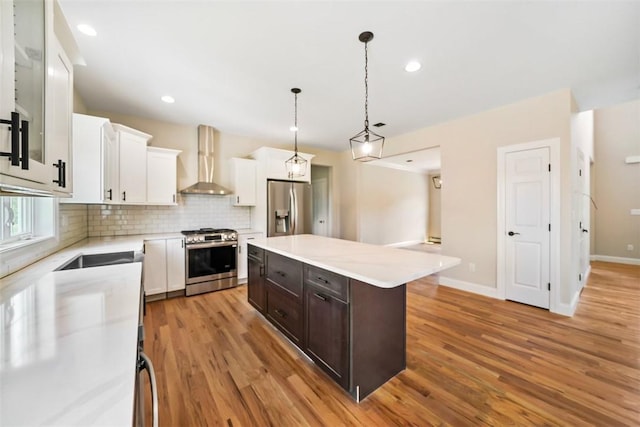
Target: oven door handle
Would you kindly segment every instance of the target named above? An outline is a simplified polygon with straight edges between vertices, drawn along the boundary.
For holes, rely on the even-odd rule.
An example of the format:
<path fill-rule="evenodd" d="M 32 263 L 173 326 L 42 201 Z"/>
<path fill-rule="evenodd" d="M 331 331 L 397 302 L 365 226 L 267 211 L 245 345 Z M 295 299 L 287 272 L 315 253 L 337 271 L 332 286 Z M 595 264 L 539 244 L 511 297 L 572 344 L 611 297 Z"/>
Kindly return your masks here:
<path fill-rule="evenodd" d="M 188 250 L 197 249 L 202 249 L 220 247 L 229 247 L 227 246 L 237 247 L 237 242 L 225 242 L 223 243 L 207 243 L 187 244 L 186 246 L 187 252 Z"/>

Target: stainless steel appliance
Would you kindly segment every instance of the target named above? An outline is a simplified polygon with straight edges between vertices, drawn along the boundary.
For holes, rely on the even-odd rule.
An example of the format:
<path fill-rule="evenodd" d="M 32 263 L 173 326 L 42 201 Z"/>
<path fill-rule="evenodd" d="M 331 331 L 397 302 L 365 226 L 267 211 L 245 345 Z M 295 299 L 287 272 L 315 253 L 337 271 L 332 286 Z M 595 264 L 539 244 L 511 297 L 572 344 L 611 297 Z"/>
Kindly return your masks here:
<path fill-rule="evenodd" d="M 203 228 L 198 230 L 186 230 L 181 233 L 185 235 L 186 263 L 186 284 L 185 295 L 189 296 L 237 286 L 237 232 L 229 229 L 221 229 Z"/>
<path fill-rule="evenodd" d="M 311 184 L 298 182 L 272 180 L 268 180 L 267 183 L 267 237 L 301 234 L 311 234 L 313 221 Z"/>
<path fill-rule="evenodd" d="M 139 304 L 138 344 L 136 368 L 137 372 L 135 386 L 136 389 L 134 406 L 135 404 L 133 427 L 145 427 L 145 410 L 144 399 L 145 394 L 142 386 L 143 382 L 142 375 L 145 370 L 149 377 L 151 393 L 152 413 L 152 427 L 158 427 L 158 392 L 154 368 L 152 363 L 148 356 L 144 353 L 144 316 L 146 313 L 145 293 L 143 284 L 141 280 Z M 135 262 L 142 262 L 141 258 Z M 144 267 L 141 275 L 144 275 Z"/>

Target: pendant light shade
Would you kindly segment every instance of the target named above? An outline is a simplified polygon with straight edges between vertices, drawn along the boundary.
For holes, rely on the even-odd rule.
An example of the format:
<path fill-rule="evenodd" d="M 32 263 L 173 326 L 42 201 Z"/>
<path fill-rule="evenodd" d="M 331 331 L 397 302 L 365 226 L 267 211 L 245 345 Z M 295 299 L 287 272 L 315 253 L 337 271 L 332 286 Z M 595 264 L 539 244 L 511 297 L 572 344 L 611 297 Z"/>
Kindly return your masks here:
<path fill-rule="evenodd" d="M 298 88 L 292 88 L 291 91 L 294 95 L 294 126 L 292 129 L 294 132 L 294 139 L 295 143 L 294 148 L 294 155 L 288 159 L 285 163 L 288 178 L 291 179 L 298 177 L 302 177 L 306 175 L 308 161 L 298 154 L 297 141 L 298 126 L 297 123 L 297 96 L 302 90 Z"/>
<path fill-rule="evenodd" d="M 377 134 L 369 129 L 368 108 L 368 50 L 367 45 L 373 38 L 373 33 L 369 32 L 364 32 L 359 35 L 359 40 L 364 43 L 365 47 L 365 113 L 364 130 L 349 139 L 353 160 L 365 162 L 381 158 L 385 139 L 383 136 Z"/>

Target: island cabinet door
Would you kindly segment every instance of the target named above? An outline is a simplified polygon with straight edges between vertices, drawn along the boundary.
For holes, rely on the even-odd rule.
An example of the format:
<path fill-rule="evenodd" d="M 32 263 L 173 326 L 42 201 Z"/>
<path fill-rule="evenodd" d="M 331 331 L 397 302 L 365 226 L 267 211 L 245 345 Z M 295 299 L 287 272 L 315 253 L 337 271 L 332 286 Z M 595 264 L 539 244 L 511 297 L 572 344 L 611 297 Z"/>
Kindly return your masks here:
<path fill-rule="evenodd" d="M 303 265 L 301 262 L 267 251 L 266 250 L 267 278 L 268 281 L 282 288 L 301 302 L 302 302 L 303 272 Z"/>
<path fill-rule="evenodd" d="M 248 250 L 248 302 L 260 312 L 264 314 L 266 307 L 265 271 L 265 268 L 263 260 L 263 250 L 249 245 Z"/>
<path fill-rule="evenodd" d="M 305 314 L 305 343 L 304 352 L 333 379 L 346 390 L 349 390 L 349 308 L 348 304 L 333 297 L 323 288 L 305 284 L 304 296 Z"/>
<path fill-rule="evenodd" d="M 267 310 L 266 315 L 267 319 L 289 338 L 292 342 L 300 348 L 304 348 L 303 343 L 303 321 L 302 304 L 298 299 L 289 292 L 274 284 L 266 281 L 266 304 Z"/>

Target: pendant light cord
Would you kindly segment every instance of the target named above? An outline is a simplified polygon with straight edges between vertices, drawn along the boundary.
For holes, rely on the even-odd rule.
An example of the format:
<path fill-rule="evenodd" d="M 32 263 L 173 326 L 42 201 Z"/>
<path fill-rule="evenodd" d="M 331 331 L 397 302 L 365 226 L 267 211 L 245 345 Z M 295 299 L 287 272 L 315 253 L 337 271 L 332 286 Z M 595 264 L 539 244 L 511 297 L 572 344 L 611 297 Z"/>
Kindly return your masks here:
<path fill-rule="evenodd" d="M 368 114 L 368 42 L 365 42 L 365 98 L 365 130 L 368 134 L 369 125 Z"/>
<path fill-rule="evenodd" d="M 297 144 L 297 135 L 298 131 L 297 122 L 297 93 L 294 93 L 294 125 L 295 129 L 294 136 L 294 141 L 295 153 L 297 156 L 298 151 Z"/>

